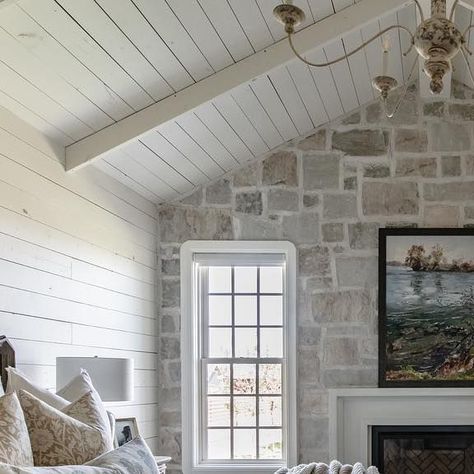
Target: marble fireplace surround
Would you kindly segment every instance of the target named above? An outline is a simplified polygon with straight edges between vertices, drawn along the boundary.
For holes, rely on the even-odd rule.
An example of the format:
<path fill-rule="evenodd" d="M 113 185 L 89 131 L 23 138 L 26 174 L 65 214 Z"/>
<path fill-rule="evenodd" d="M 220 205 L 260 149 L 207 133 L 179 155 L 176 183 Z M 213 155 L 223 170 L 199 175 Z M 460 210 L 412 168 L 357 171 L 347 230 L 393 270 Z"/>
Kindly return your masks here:
<path fill-rule="evenodd" d="M 474 425 L 474 388 L 352 388 L 350 389 L 338 389 L 329 391 L 329 453 L 331 459 L 339 459 L 352 464 L 360 460 L 369 466 L 371 459 L 371 427 L 375 425 L 400 425 L 404 426 L 431 425 Z"/>

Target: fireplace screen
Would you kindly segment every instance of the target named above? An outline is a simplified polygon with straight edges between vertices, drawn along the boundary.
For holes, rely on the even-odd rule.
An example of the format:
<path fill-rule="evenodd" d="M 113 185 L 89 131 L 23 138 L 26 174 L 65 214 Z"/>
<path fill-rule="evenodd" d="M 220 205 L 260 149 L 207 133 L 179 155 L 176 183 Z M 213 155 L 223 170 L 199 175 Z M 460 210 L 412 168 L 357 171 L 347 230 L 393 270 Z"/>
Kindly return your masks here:
<path fill-rule="evenodd" d="M 372 464 L 378 467 L 382 474 L 448 474 L 474 474 L 474 426 L 372 426 Z"/>

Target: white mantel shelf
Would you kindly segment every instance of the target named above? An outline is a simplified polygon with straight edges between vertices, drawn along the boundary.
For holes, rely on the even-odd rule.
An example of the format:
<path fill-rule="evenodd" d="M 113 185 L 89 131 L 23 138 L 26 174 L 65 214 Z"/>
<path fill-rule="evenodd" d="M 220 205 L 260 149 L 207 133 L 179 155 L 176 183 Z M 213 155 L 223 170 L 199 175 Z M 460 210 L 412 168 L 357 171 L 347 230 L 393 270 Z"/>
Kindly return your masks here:
<path fill-rule="evenodd" d="M 376 425 L 474 425 L 474 388 L 348 388 L 329 390 L 329 447 L 330 457 L 342 460 L 347 463 L 353 463 L 359 461 L 370 464 L 371 448 L 370 427 Z"/>

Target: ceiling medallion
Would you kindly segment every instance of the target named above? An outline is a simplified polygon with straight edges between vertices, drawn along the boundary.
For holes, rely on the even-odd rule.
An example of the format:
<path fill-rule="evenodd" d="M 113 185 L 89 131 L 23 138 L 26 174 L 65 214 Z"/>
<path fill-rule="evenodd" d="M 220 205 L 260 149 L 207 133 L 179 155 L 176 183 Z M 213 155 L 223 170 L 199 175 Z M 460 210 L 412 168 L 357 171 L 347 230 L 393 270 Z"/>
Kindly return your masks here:
<path fill-rule="evenodd" d="M 384 29 L 357 48 L 341 57 L 322 63 L 314 63 L 307 60 L 297 51 L 292 38 L 296 27 L 306 20 L 304 11 L 292 3 L 292 0 L 287 0 L 284 4 L 278 5 L 273 12 L 278 21 L 283 24 L 288 37 L 289 43 L 295 55 L 302 61 L 310 66 L 317 67 L 326 67 L 346 59 L 363 49 L 370 43 L 380 37 L 384 37 L 383 42 L 383 68 L 380 75 L 372 79 L 372 86 L 377 90 L 384 105 L 387 117 L 393 117 L 405 95 L 420 57 L 424 60 L 424 71 L 430 80 L 430 89 L 433 94 L 440 94 L 443 89 L 443 80 L 445 76 L 452 68 L 451 60 L 461 53 L 465 61 L 473 83 L 474 79 L 467 57 L 473 54 L 466 45 L 466 35 L 474 25 L 470 25 L 464 32 L 460 31 L 453 21 L 454 12 L 459 0 L 455 0 L 449 16 L 447 18 L 446 0 L 431 0 L 431 18 L 425 20 L 421 6 L 417 0 L 413 0 L 419 11 L 421 21 L 414 34 L 407 28 L 401 25 L 395 24 Z M 409 35 L 411 40 L 409 49 L 402 54 L 406 57 L 414 47 L 418 54 L 411 69 L 405 88 L 393 110 L 390 113 L 387 109 L 387 100 L 389 95 L 398 85 L 396 79 L 388 75 L 388 63 L 390 47 L 388 38 L 383 36 L 393 29 L 398 29 Z"/>

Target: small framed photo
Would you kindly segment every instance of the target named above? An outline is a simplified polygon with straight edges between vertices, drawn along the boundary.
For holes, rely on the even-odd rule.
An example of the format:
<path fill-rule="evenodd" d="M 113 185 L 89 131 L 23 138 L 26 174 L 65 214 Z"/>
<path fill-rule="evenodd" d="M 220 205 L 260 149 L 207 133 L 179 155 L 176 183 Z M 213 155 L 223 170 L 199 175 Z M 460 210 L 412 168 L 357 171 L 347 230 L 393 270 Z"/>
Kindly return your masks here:
<path fill-rule="evenodd" d="M 139 435 L 138 427 L 137 423 L 136 418 L 133 417 L 129 418 L 120 418 L 115 420 L 115 439 L 114 441 L 115 447 L 119 447 L 132 440 Z"/>

